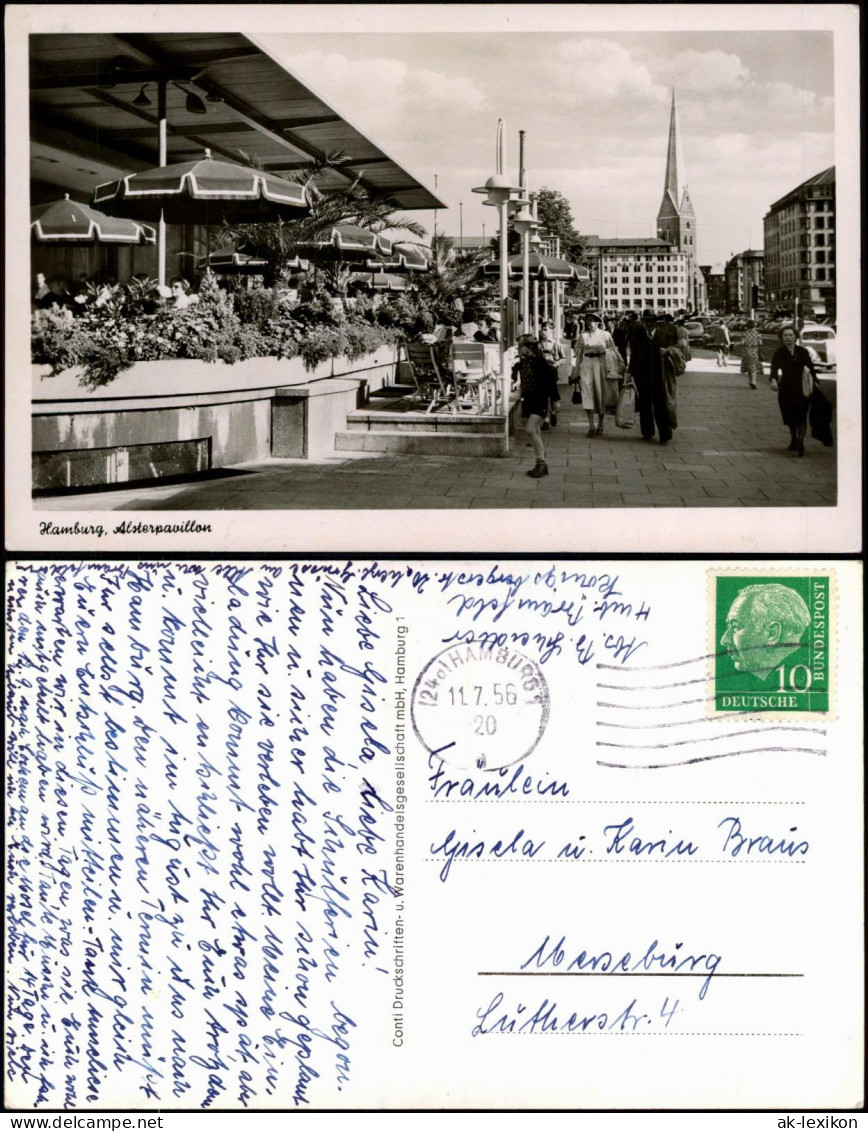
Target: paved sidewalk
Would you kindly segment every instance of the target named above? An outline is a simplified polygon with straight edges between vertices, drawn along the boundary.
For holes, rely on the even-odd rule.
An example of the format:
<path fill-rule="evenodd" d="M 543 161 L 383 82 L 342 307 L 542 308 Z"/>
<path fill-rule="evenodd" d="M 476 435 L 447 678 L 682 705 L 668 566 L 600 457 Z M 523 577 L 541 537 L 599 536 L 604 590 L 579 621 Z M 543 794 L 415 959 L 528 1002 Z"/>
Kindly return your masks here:
<path fill-rule="evenodd" d="M 335 509 L 558 508 L 832 506 L 837 502 L 836 452 L 807 437 L 805 459 L 786 451 L 789 436 L 780 419 L 777 401 L 765 378 L 754 392 L 733 360 L 724 372 L 706 358 L 695 358 L 678 382 L 678 431 L 667 446 L 642 441 L 637 423 L 632 431 L 618 430 L 610 417 L 603 438 L 588 438 L 584 409 L 570 404 L 570 390 L 563 387 L 558 426 L 545 434 L 550 475 L 537 481 L 526 477 L 534 458 L 521 430 L 515 434 L 506 458 L 403 456 L 342 453 L 322 462 L 275 459 L 239 466 L 198 481 L 34 500 L 37 510 L 188 510 L 233 509 L 258 510 Z"/>

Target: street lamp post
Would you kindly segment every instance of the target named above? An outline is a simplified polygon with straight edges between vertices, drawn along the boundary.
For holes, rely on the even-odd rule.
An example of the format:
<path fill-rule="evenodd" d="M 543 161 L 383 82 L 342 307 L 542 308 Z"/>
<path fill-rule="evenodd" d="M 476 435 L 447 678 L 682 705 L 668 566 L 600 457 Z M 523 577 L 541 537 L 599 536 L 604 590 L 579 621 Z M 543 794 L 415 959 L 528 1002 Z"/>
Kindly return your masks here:
<path fill-rule="evenodd" d="M 531 230 L 532 216 L 526 209 L 522 209 L 514 218 L 514 227 L 521 237 L 522 241 L 522 327 L 524 333 L 529 333 L 529 320 L 530 299 L 529 292 L 529 235 Z M 526 170 L 524 158 L 524 145 L 525 131 L 519 131 L 520 144 L 519 179 L 522 195 L 526 195 Z"/>
<path fill-rule="evenodd" d="M 158 104 L 158 161 L 160 167 L 165 167 L 167 163 L 167 84 L 165 79 L 160 79 L 157 84 Z M 158 284 L 162 287 L 166 285 L 166 224 L 162 210 L 158 222 Z"/>
<path fill-rule="evenodd" d="M 531 235 L 536 227 L 532 214 L 525 204 L 513 217 L 513 227 L 521 235 L 522 241 L 522 325 L 524 333 L 530 333 L 530 302 L 529 259 Z"/>
<path fill-rule="evenodd" d="M 539 316 L 539 282 L 535 278 L 533 286 L 534 296 L 533 305 L 534 309 L 533 326 L 533 332 L 538 339 L 540 333 Z M 533 207 L 534 228 L 532 231 L 529 242 L 533 244 L 535 249 L 539 247 L 541 240 L 539 233 L 538 211 L 537 202 L 534 200 Z"/>
<path fill-rule="evenodd" d="M 476 187 L 472 191 L 487 195 L 486 205 L 499 208 L 499 244 L 501 333 L 500 343 L 501 394 L 505 425 L 505 446 L 508 451 L 509 439 L 510 378 L 504 361 L 507 345 L 505 335 L 507 324 L 508 268 L 507 230 L 510 201 L 521 194 L 519 188 L 511 185 L 504 171 L 505 163 L 504 119 L 498 119 L 496 150 L 496 173 L 487 180 L 484 186 Z"/>

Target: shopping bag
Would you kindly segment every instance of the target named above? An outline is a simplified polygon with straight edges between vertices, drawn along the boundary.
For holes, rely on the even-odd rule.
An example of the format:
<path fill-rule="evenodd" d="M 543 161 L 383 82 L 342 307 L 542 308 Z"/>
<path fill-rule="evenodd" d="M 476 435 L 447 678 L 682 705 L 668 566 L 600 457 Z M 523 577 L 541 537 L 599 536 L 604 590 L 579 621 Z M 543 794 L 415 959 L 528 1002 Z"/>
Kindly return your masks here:
<path fill-rule="evenodd" d="M 615 409 L 619 401 L 621 384 L 618 380 L 607 376 L 603 380 L 603 403 L 605 408 Z"/>
<path fill-rule="evenodd" d="M 616 426 L 622 428 L 633 428 L 635 421 L 635 402 L 636 392 L 635 385 L 629 380 L 622 385 L 618 399 L 615 416 Z"/>

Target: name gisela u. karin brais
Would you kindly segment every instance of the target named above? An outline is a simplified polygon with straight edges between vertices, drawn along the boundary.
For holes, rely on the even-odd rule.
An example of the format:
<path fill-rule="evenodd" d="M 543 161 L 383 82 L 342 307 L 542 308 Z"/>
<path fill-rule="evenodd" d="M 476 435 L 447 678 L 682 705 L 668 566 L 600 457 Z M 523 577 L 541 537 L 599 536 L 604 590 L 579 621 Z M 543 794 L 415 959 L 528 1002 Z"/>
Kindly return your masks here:
<path fill-rule="evenodd" d="M 705 852 L 697 841 L 680 836 L 670 828 L 665 836 L 647 837 L 639 834 L 632 816 L 601 827 L 602 841 L 596 845 L 598 859 L 617 857 L 638 860 L 673 860 L 694 858 L 699 862 L 712 862 L 717 859 L 733 860 L 762 859 L 789 859 L 806 856 L 810 848 L 808 840 L 793 838 L 798 832 L 798 826 L 789 827 L 784 833 L 753 830 L 746 830 L 738 816 L 730 815 L 720 820 L 715 827 L 715 841 L 710 852 Z M 544 852 L 546 839 L 537 839 L 522 828 L 491 840 L 466 840 L 453 827 L 446 836 L 433 842 L 430 849 L 434 861 L 443 861 L 439 876 L 444 883 L 455 860 L 508 859 L 528 858 L 549 861 L 575 861 L 594 857 L 595 848 L 586 833 Z"/>

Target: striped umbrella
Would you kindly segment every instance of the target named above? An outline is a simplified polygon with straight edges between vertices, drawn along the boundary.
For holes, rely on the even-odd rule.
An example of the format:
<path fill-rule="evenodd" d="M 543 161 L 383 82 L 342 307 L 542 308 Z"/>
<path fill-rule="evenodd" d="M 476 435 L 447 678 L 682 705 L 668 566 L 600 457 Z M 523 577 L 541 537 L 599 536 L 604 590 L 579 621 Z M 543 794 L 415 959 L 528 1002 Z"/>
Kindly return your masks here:
<path fill-rule="evenodd" d="M 261 274 L 268 266 L 268 260 L 257 255 L 239 250 L 234 244 L 214 251 L 207 256 L 200 256 L 197 260 L 197 268 L 201 271 L 208 269 L 224 274 Z M 296 256 L 285 262 L 285 266 L 293 270 L 306 271 L 310 265 L 309 261 Z"/>
<path fill-rule="evenodd" d="M 389 256 L 392 252 L 392 242 L 386 237 L 357 225 L 346 223 L 336 224 L 326 230 L 315 239 L 297 242 L 294 246 L 315 261 L 338 260 L 363 260 L 376 256 Z"/>
<path fill-rule="evenodd" d="M 156 232 L 153 228 L 129 219 L 111 217 L 85 205 L 71 200 L 67 193 L 63 200 L 31 208 L 31 235 L 38 243 L 82 245 L 89 244 L 142 245 L 156 243 Z"/>
<path fill-rule="evenodd" d="M 350 277 L 350 284 L 363 285 L 367 288 L 376 291 L 384 291 L 399 292 L 409 290 L 410 283 L 405 277 L 391 273 L 383 272 L 355 272 Z"/>
<path fill-rule="evenodd" d="M 530 253 L 529 258 L 530 277 L 540 281 L 550 282 L 576 280 L 588 280 L 590 275 L 586 268 L 562 259 L 540 255 L 539 253 Z M 522 279 L 522 254 L 510 257 L 508 264 L 509 277 Z M 480 274 L 495 277 L 499 275 L 499 264 L 495 262 L 488 262 L 480 266 Z"/>
<path fill-rule="evenodd" d="M 189 223 L 213 225 L 227 219 L 235 223 L 268 221 L 279 218 L 297 218 L 309 215 L 310 209 L 305 188 L 265 172 L 227 162 L 213 160 L 206 148 L 204 158 L 150 169 L 99 185 L 94 191 L 93 203 L 111 214 L 130 216 L 137 219 L 158 220 L 161 215 L 167 223 Z"/>
<path fill-rule="evenodd" d="M 376 259 L 372 258 L 365 261 L 365 270 L 372 271 L 406 272 L 423 271 L 428 270 L 429 264 L 428 259 L 420 247 L 406 243 L 394 243 L 390 254 L 386 254 Z"/>

